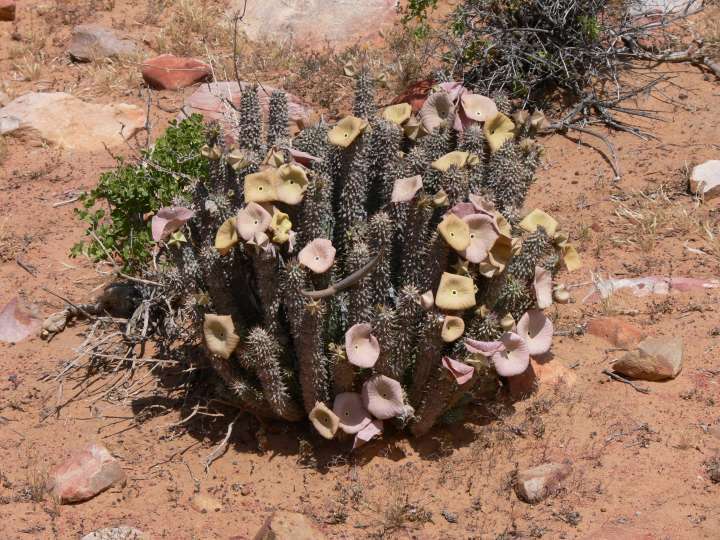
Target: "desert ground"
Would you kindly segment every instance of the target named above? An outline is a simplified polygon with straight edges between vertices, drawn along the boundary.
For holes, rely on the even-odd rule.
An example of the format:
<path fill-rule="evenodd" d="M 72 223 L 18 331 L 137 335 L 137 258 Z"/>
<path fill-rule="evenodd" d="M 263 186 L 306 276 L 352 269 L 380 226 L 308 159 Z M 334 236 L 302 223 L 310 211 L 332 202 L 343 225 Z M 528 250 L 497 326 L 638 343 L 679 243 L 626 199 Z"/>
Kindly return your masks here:
<path fill-rule="evenodd" d="M 637 98 L 637 105 L 658 111 L 659 118 L 642 124 L 654 136 L 646 141 L 627 133 L 607 132 L 617 151 L 624 174 L 615 182 L 602 142 L 581 133 L 540 138 L 546 154 L 526 207 L 542 207 L 559 220 L 579 247 L 583 269 L 559 277 L 572 293 L 573 302 L 551 308 L 558 334 L 549 363 L 534 366 L 539 385 L 533 393 L 509 386 L 501 401 L 417 440 L 398 435 L 373 441 L 355 452 L 322 442 L 305 428 L 259 423 L 245 415 L 238 416 L 227 451 L 205 471 L 205 460 L 225 435 L 230 417 L 200 415 L 184 423 L 181 407 L 152 376 L 142 382 L 142 399 L 107 401 L 76 394 L 81 387 L 58 388 L 54 375 L 85 338 L 82 321 L 47 342 L 36 336 L 16 344 L 0 343 L 0 539 L 75 539 L 101 528 L 129 525 L 151 537 L 177 540 L 251 538 L 275 509 L 303 512 L 327 538 L 498 539 L 524 538 L 686 540 L 720 538 L 720 383 L 718 289 L 681 290 L 638 296 L 626 289 L 603 299 L 593 294 L 593 276 L 623 278 L 654 276 L 712 279 L 720 278 L 720 199 L 701 201 L 688 192 L 688 174 L 694 165 L 720 157 L 720 83 L 697 66 L 679 63 L 651 67 L 667 77 L 654 94 Z M 29 92 L 65 92 L 95 104 L 129 103 L 149 111 L 149 138 L 158 136 L 194 88 L 148 92 L 140 75 L 141 59 L 169 51 L 210 61 L 219 79 L 232 56 L 231 35 L 215 25 L 229 6 L 220 1 L 197 2 L 208 21 L 191 12 L 191 1 L 18 1 L 15 22 L 0 22 L 0 88 L 7 102 Z M 132 155 L 132 145 L 86 151 L 4 135 L 0 140 L 0 306 L 17 296 L 45 316 L 64 307 L 48 290 L 79 303 L 89 300 L 108 279 L 107 269 L 67 255 L 84 231 L 69 201 L 92 186 L 115 162 L 113 154 Z M 242 67 L 249 77 L 289 89 L 332 120 L 347 108 L 350 83 L 334 76 L 321 93 L 322 69 L 339 71 L 345 57 L 321 45 L 300 47 L 245 43 Z M 604 317 L 649 336 L 680 337 L 684 344 L 683 369 L 677 378 L 664 382 L 637 382 L 648 394 L 602 374 L 625 348 L 586 331 L 589 321 Z M 128 479 L 86 502 L 61 506 L 43 491 L 50 470 L 89 442 L 102 442 L 119 461 Z M 139 45 L 136 59 L 74 63 L 66 54 L 73 25 L 95 23 L 121 31 Z M 569 463 L 572 471 L 554 495 L 533 506 L 519 500 L 511 486 L 517 470 L 547 462 Z M 403 66 L 383 92 L 388 99 L 419 72 L 411 62 L 413 51 L 386 32 L 360 45 L 381 50 L 391 42 Z M 717 13 L 711 9 L 688 22 L 700 33 Z M 202 512 L 197 500 L 213 503 Z"/>

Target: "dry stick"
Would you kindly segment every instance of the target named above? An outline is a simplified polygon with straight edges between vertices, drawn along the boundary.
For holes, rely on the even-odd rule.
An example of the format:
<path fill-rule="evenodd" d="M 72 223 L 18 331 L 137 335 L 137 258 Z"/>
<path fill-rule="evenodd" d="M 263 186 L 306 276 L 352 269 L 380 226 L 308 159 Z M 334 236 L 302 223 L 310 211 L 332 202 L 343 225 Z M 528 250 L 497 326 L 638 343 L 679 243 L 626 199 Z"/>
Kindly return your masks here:
<path fill-rule="evenodd" d="M 340 281 L 325 289 L 317 291 L 302 290 L 300 291 L 303 296 L 313 299 L 320 299 L 332 296 L 352 286 L 358 282 L 373 270 L 380 260 L 382 254 L 378 253 L 374 258 L 370 260 L 367 264 Z"/>
<path fill-rule="evenodd" d="M 216 460 L 224 454 L 228 446 L 228 442 L 230 438 L 236 421 L 241 416 L 242 412 L 239 412 L 235 417 L 228 426 L 227 432 L 224 438 L 221 442 L 207 457 L 205 463 L 205 469 L 206 475 L 209 470 L 210 465 Z"/>
<path fill-rule="evenodd" d="M 617 374 L 612 372 L 607 369 L 603 369 L 602 373 L 607 375 L 612 379 L 629 385 L 638 392 L 645 394 L 650 394 L 650 389 L 646 387 L 642 387 L 631 381 Z"/>

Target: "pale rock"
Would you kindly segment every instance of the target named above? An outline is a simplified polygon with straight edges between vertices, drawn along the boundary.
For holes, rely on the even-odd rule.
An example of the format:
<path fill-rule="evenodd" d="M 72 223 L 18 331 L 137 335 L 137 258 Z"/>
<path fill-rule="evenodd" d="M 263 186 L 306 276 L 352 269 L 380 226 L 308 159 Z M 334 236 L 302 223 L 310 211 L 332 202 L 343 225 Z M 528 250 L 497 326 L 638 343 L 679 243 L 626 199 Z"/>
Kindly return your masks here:
<path fill-rule="evenodd" d="M 113 147 L 123 144 L 125 140 L 134 136 L 145 127 L 146 118 L 145 111 L 138 106 L 123 103 L 110 105 L 85 102 L 67 93 L 57 92 L 45 93 L 31 92 L 18 97 L 0 110 L 0 135 L 10 135 L 36 145 L 45 143 L 73 150 L 84 151 L 104 151 L 104 146 Z"/>
<path fill-rule="evenodd" d="M 169 54 L 165 54 L 143 61 L 141 72 L 144 79 L 152 88 L 163 90 L 178 90 L 208 79 L 212 76 L 212 71 L 209 65 L 199 60 L 193 58 L 179 57 Z"/>
<path fill-rule="evenodd" d="M 547 463 L 532 468 L 523 470 L 518 472 L 515 487 L 516 492 L 519 498 L 528 503 L 535 503 L 543 500 L 556 492 L 559 488 L 561 483 L 570 473 L 572 469 L 570 465 L 566 463 Z"/>
<path fill-rule="evenodd" d="M 258 532 L 253 540 L 326 540 L 327 537 L 317 529 L 312 521 L 304 515 L 299 513 L 281 510 L 277 510 L 268 518 L 263 526 Z"/>
<path fill-rule="evenodd" d="M 68 52 L 72 59 L 81 62 L 88 62 L 99 59 L 131 55 L 135 53 L 137 49 L 134 43 L 130 40 L 119 37 L 114 31 L 96 24 L 87 24 L 73 27 L 71 41 Z"/>
<path fill-rule="evenodd" d="M 202 114 L 206 121 L 219 120 L 223 127 L 228 137 L 233 137 L 237 127 L 236 112 L 223 100 L 230 100 L 236 108 L 240 105 L 241 90 L 252 84 L 244 81 L 240 87 L 236 81 L 220 81 L 201 85 L 184 103 L 183 112 L 178 115 L 178 121 L 195 113 Z M 291 94 L 287 94 L 288 102 L 288 112 L 291 131 L 295 133 L 316 122 L 318 117 L 309 105 L 305 104 L 301 99 Z M 267 117 L 270 96 L 276 88 L 264 84 L 262 88 L 258 87 L 258 94 L 263 113 Z"/>
<path fill-rule="evenodd" d="M 681 339 L 673 337 L 656 337 L 646 339 L 639 343 L 636 349 L 627 353 L 613 364 L 613 369 L 620 374 L 633 378 L 651 381 L 657 381 L 673 379 L 681 372 L 683 361 L 683 344 Z"/>
<path fill-rule="evenodd" d="M 701 6 L 701 0 L 636 0 L 630 4 L 629 13 L 636 16 L 647 15 L 655 15 L 677 13 L 692 12 Z"/>
<path fill-rule="evenodd" d="M 222 503 L 210 495 L 204 494 L 195 494 L 191 500 L 191 507 L 199 513 L 212 513 L 222 511 Z"/>
<path fill-rule="evenodd" d="M 67 460 L 52 471 L 48 483 L 48 490 L 58 499 L 61 504 L 80 502 L 90 499 L 115 484 L 125 482 L 125 474 L 119 463 L 104 446 L 97 444 L 90 444 L 83 450 L 74 454 Z"/>
<path fill-rule="evenodd" d="M 356 0 L 265 0 L 248 2 L 241 28 L 251 40 L 269 39 L 280 43 L 291 39 L 299 42 L 321 44 L 328 43 L 335 46 L 350 45 L 377 37 L 379 29 L 391 25 L 397 18 L 397 0 L 364 0 L 360 3 Z M 245 0 L 233 0 L 232 13 L 246 5 Z"/>
<path fill-rule="evenodd" d="M 98 530 L 84 536 L 79 540 L 149 540 L 149 536 L 135 528 L 127 526 L 120 526 L 118 527 L 106 528 Z"/>
<path fill-rule="evenodd" d="M 702 196 L 706 200 L 713 198 L 720 195 L 720 160 L 710 160 L 694 167 L 689 180 L 691 192 Z"/>

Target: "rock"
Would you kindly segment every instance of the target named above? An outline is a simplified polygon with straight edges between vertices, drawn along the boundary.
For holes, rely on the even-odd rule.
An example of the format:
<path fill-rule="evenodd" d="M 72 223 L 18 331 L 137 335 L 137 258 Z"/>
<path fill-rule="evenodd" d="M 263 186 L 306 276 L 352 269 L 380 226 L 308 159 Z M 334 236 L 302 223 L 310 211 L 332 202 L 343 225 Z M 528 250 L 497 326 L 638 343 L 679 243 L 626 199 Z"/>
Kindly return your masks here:
<path fill-rule="evenodd" d="M 575 373 L 564 365 L 559 359 L 555 359 L 548 361 L 541 361 L 531 358 L 529 367 L 524 373 L 513 377 L 508 377 L 508 383 L 510 395 L 516 399 L 520 399 L 529 396 L 536 390 L 542 389 L 543 386 L 550 386 L 562 383 L 572 387 L 576 382 L 577 378 Z"/>
<path fill-rule="evenodd" d="M 681 372 L 683 360 L 683 344 L 681 339 L 672 337 L 659 337 L 655 338 L 648 338 L 639 343 L 637 349 L 627 353 L 613 364 L 613 369 L 620 374 L 633 378 L 654 381 L 673 379 Z"/>
<path fill-rule="evenodd" d="M 15 0 L 0 0 L 0 21 L 14 21 L 16 13 L 16 4 Z"/>
<path fill-rule="evenodd" d="M 140 107 L 123 103 L 111 105 L 88 103 L 66 93 L 44 93 L 30 92 L 19 97 L 0 109 L 0 135 L 11 135 L 37 145 L 47 143 L 70 149 L 88 151 L 104 151 L 104 144 L 111 147 L 120 145 L 143 129 L 146 121 L 145 111 Z"/>
<path fill-rule="evenodd" d="M 586 540 L 656 540 L 655 536 L 651 534 L 639 531 L 636 529 L 628 527 L 608 524 L 590 534 L 583 539 Z"/>
<path fill-rule="evenodd" d="M 429 79 L 419 81 L 409 86 L 399 95 L 391 101 L 391 104 L 408 103 L 411 105 L 413 113 L 417 113 L 421 109 L 434 85 L 434 81 Z"/>
<path fill-rule="evenodd" d="M 187 87 L 210 78 L 212 74 L 210 66 L 196 59 L 183 57 L 177 57 L 171 54 L 164 54 L 143 62 L 142 69 L 142 75 L 145 81 L 153 88 L 163 90 L 163 89 L 176 90 Z"/>
<path fill-rule="evenodd" d="M 355 0 L 264 0 L 260 2 L 247 2 L 243 0 L 234 0 L 231 7 L 232 12 L 247 6 L 241 27 L 252 40 L 268 38 L 274 41 L 286 41 L 290 38 L 298 42 L 320 44 L 328 43 L 333 46 L 354 44 L 378 36 L 378 32 L 382 27 L 391 25 L 397 18 L 396 0 L 364 0 L 360 3 Z"/>
<path fill-rule="evenodd" d="M 86 448 L 72 456 L 52 471 L 48 484 L 48 489 L 62 504 L 86 501 L 117 483 L 124 482 L 125 474 L 119 463 L 104 446 L 97 444 L 90 444 Z"/>
<path fill-rule="evenodd" d="M 149 540 L 149 537 L 139 530 L 128 526 L 119 526 L 121 527 L 106 528 L 98 530 L 84 536 L 79 540 Z"/>
<path fill-rule="evenodd" d="M 566 463 L 547 463 L 539 466 L 524 470 L 518 472 L 515 487 L 516 492 L 519 498 L 528 503 L 534 503 L 539 502 L 553 494 L 559 489 L 559 485 L 570 473 L 572 469 L 570 465 Z"/>
<path fill-rule="evenodd" d="M 312 521 L 304 515 L 299 513 L 281 510 L 277 510 L 268 518 L 263 526 L 255 536 L 255 540 L 326 540 L 327 537 L 317 529 Z"/>
<path fill-rule="evenodd" d="M 73 28 L 71 41 L 68 52 L 72 59 L 81 62 L 88 62 L 99 59 L 115 57 L 134 54 L 137 50 L 136 46 L 131 40 L 122 38 L 116 35 L 114 31 L 99 25 L 91 24 L 80 25 Z"/>
<path fill-rule="evenodd" d="M 191 507 L 199 513 L 212 513 L 222 511 L 222 503 L 216 499 L 209 495 L 203 494 L 195 494 L 191 500 Z"/>
<path fill-rule="evenodd" d="M 223 99 L 230 99 L 235 106 L 239 106 L 241 93 L 237 81 L 224 81 L 201 85 L 184 103 L 183 112 L 178 117 L 178 121 L 193 113 L 198 113 L 204 115 L 206 121 L 220 120 L 228 137 L 232 138 L 237 128 L 235 116 Z M 288 105 L 291 130 L 295 133 L 316 122 L 318 117 L 311 107 L 294 95 L 288 93 Z M 264 90 L 258 87 L 258 93 L 264 114 L 267 115 L 270 95 L 276 88 L 264 84 Z M 250 83 L 242 82 L 242 88 L 247 87 Z"/>
<path fill-rule="evenodd" d="M 694 167 L 691 173 L 689 182 L 691 192 L 695 194 L 701 195 L 707 200 L 720 195 L 720 160 L 710 160 Z"/>
<path fill-rule="evenodd" d="M 587 332 L 593 335 L 604 339 L 616 347 L 625 348 L 631 348 L 638 344 L 645 336 L 643 330 L 635 325 L 615 317 L 605 317 L 591 320 L 587 326 Z"/>

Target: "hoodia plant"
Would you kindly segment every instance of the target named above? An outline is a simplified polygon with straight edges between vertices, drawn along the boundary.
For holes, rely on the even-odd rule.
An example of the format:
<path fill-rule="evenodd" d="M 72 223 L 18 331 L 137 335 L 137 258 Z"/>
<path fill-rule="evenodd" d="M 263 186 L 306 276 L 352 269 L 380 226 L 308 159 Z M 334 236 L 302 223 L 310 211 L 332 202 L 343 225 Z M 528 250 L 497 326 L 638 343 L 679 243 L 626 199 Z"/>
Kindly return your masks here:
<path fill-rule="evenodd" d="M 255 87 L 242 94 L 235 146 L 229 147 L 216 129 L 210 129 L 203 154 L 210 164 L 210 175 L 193 184 L 188 199 L 156 214 L 154 226 L 158 248 L 153 280 L 161 282 L 168 300 L 155 309 L 163 321 L 160 341 L 177 355 L 200 344 L 227 400 L 256 414 L 289 422 L 306 421 L 324 438 L 354 438 L 353 448 L 390 429 L 407 429 L 416 436 L 426 433 L 444 414 L 459 405 L 472 406 L 474 388 L 488 388 L 527 369 L 530 356 L 549 351 L 553 328 L 542 310 L 552 304 L 554 276 L 564 263 L 572 269 L 579 264 L 578 255 L 555 220 L 545 212 L 523 210 L 523 203 L 542 153 L 533 139 L 532 115 L 514 115 L 523 122 L 517 124 L 485 96 L 474 95 L 455 82 L 437 86 L 417 115 L 402 104 L 379 110 L 373 101 L 372 78 L 362 71 L 352 114 L 332 124 L 322 122 L 289 136 L 286 98 L 280 91 L 271 96 L 268 124 L 264 125 Z"/>

